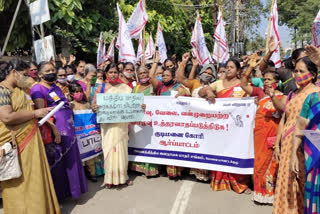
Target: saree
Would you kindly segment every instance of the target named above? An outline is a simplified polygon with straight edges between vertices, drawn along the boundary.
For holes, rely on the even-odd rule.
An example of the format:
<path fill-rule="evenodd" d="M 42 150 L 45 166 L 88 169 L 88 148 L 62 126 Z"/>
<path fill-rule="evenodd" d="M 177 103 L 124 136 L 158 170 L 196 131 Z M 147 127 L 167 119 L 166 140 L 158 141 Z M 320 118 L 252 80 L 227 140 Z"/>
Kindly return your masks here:
<path fill-rule="evenodd" d="M 15 131 L 16 135 L 16 140 L 18 145 L 20 166 L 22 171 L 22 175 L 21 177 L 1 182 L 2 193 L 4 212 L 7 214 L 15 214 L 19 213 L 28 214 L 40 213 L 53 214 L 60 214 L 60 209 L 52 180 L 49 166 L 46 157 L 45 151 L 40 132 L 37 125 L 37 120 L 34 119 L 17 125 L 10 126 L 10 130 L 5 124 L 0 121 L 0 144 L 11 141 L 11 129 Z M 14 112 L 27 111 L 33 111 L 31 104 L 30 106 L 30 101 L 27 97 L 25 92 L 18 88 L 14 88 L 11 98 L 12 108 Z"/>
<path fill-rule="evenodd" d="M 276 181 L 276 177 L 278 168 L 278 164 L 274 155 L 273 143 L 275 142 L 276 137 L 281 115 L 278 113 L 273 104 L 269 96 L 263 98 L 259 101 L 258 108 L 256 115 L 255 123 L 254 136 L 254 148 L 255 154 L 253 179 L 254 183 L 254 191 L 253 200 L 260 203 L 265 203 L 272 204 L 273 202 L 274 193 Z M 282 94 L 277 94 L 275 95 L 279 100 L 282 98 Z"/>
<path fill-rule="evenodd" d="M 103 124 L 100 124 L 101 128 L 102 142 L 102 147 L 104 158 L 104 164 L 105 172 L 104 181 L 103 185 L 118 185 L 127 183 L 128 177 L 127 173 L 128 167 L 128 142 L 129 138 L 128 133 L 128 123 L 112 123 L 108 124 L 107 123 Z M 103 93 L 131 93 L 132 89 L 125 84 L 119 84 L 105 89 Z M 97 91 L 100 89 L 98 87 Z"/>
<path fill-rule="evenodd" d="M 284 213 L 289 214 L 303 213 L 304 207 L 304 190 L 305 178 L 304 159 L 302 150 L 298 150 L 297 154 L 299 162 L 299 175 L 297 176 L 294 172 L 290 172 L 290 168 L 292 145 L 292 140 L 293 132 L 295 128 L 297 117 L 300 113 L 304 101 L 309 94 L 320 90 L 317 86 L 313 86 L 305 89 L 305 90 L 298 93 L 288 102 L 285 108 L 286 120 L 281 137 L 279 169 L 278 171 L 273 207 L 273 213 L 280 214 Z M 290 97 L 290 93 L 288 97 Z"/>
<path fill-rule="evenodd" d="M 212 171 L 212 173 L 211 184 L 210 184 L 213 191 L 221 191 L 226 190 L 230 191 L 232 190 L 239 194 L 244 192 L 244 191 L 248 189 L 248 185 L 250 181 L 250 175 L 243 175 L 231 173 L 215 171 Z M 245 95 L 244 91 L 241 88 L 239 89 L 240 84 L 238 84 L 234 86 L 229 88 L 226 88 L 217 92 L 217 97 L 219 98 L 236 97 L 241 97 Z"/>
<path fill-rule="evenodd" d="M 131 170 L 136 171 L 142 173 L 146 176 L 148 177 L 152 176 L 156 176 L 159 174 L 159 170 L 160 166 L 156 164 L 146 163 L 136 162 L 132 162 L 130 168 Z M 153 94 L 153 88 L 151 84 L 150 85 L 150 86 L 146 88 L 145 89 L 145 90 L 141 92 L 145 95 L 143 96 L 152 96 Z M 140 84 L 139 84 L 133 89 L 133 93 L 141 93 L 139 89 L 140 89 Z"/>
<path fill-rule="evenodd" d="M 309 140 L 308 138 L 304 137 L 302 142 L 302 146 L 304 151 L 305 161 L 305 174 L 306 182 L 305 180 L 304 198 L 305 196 L 304 213 L 307 214 L 313 214 L 320 213 L 320 202 L 319 198 L 320 192 L 320 149 Z M 309 130 L 320 131 L 320 108 L 319 93 L 313 93 L 308 96 L 304 102 L 303 107 L 301 111 L 300 116 L 308 120 L 309 122 L 306 129 Z"/>

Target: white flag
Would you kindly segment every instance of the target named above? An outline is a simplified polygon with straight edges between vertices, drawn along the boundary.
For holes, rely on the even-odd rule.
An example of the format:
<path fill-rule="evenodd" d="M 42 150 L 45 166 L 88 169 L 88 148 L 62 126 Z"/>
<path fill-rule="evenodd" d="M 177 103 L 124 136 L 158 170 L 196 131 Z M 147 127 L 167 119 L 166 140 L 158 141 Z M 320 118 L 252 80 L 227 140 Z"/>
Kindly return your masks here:
<path fill-rule="evenodd" d="M 105 53 L 103 43 L 102 31 L 100 34 L 98 47 L 97 52 L 97 66 L 99 69 L 100 65 L 104 62 L 104 57 Z"/>
<path fill-rule="evenodd" d="M 275 0 L 272 11 L 271 18 L 271 24 L 270 33 L 270 37 L 273 36 L 276 44 L 277 43 L 280 41 L 280 40 L 278 32 L 278 16 L 277 1 Z M 281 66 L 281 65 L 280 46 L 281 45 L 279 45 L 274 52 L 271 57 L 270 60 L 274 62 L 276 68 L 280 68 Z"/>
<path fill-rule="evenodd" d="M 142 59 L 143 55 L 143 42 L 142 33 L 140 33 L 139 43 L 138 44 L 137 57 L 137 61 L 140 61 Z"/>
<path fill-rule="evenodd" d="M 138 39 L 140 33 L 146 24 L 148 19 L 148 17 L 143 0 L 140 0 L 132 14 L 128 21 L 127 25 L 130 33 L 131 38 Z"/>
<path fill-rule="evenodd" d="M 313 41 L 312 41 L 314 45 L 318 48 L 320 48 L 320 9 L 313 23 L 312 29 Z"/>
<path fill-rule="evenodd" d="M 131 62 L 135 63 L 136 62 L 136 58 L 134 50 L 128 28 L 124 18 L 118 4 L 117 3 L 117 7 L 119 18 L 119 29 L 117 41 L 116 46 L 119 50 L 119 56 L 118 61 L 121 62 Z"/>
<path fill-rule="evenodd" d="M 213 59 L 218 62 L 221 63 L 225 63 L 229 58 L 229 50 L 227 38 L 225 30 L 225 26 L 226 24 L 224 20 L 223 19 L 221 11 L 219 10 L 218 16 L 217 18 L 218 22 L 214 35 L 215 41 L 213 55 Z"/>
<path fill-rule="evenodd" d="M 39 25 L 45 22 L 50 20 L 50 14 L 47 0 L 36 0 L 29 5 L 31 16 L 32 25 Z"/>
<path fill-rule="evenodd" d="M 105 55 L 105 60 L 109 60 L 108 59 L 112 61 L 113 63 L 114 61 L 114 49 L 115 37 L 110 44 L 108 48 L 108 50 L 106 54 Z"/>
<path fill-rule="evenodd" d="M 158 23 L 157 36 L 156 35 L 157 41 L 156 40 L 157 44 L 160 57 L 160 62 L 163 63 L 164 63 L 164 62 L 167 58 L 167 51 L 165 41 L 163 35 L 162 29 L 160 23 Z"/>
<path fill-rule="evenodd" d="M 149 39 L 148 44 L 147 44 L 145 52 L 145 60 L 152 58 L 155 52 L 155 46 L 152 36 L 152 35 L 150 32 Z"/>
<path fill-rule="evenodd" d="M 50 36 L 45 37 L 42 39 L 41 39 L 34 41 L 34 46 L 36 58 L 36 62 L 39 63 L 43 61 L 50 61 L 51 58 L 55 59 L 56 54 L 55 49 L 54 37 L 52 35 L 48 35 Z"/>
<path fill-rule="evenodd" d="M 193 50 L 192 52 L 194 56 L 196 56 L 200 65 L 209 64 L 212 60 L 209 52 L 206 45 L 200 17 L 199 14 L 198 14 L 194 27 L 192 34 L 191 43 Z"/>

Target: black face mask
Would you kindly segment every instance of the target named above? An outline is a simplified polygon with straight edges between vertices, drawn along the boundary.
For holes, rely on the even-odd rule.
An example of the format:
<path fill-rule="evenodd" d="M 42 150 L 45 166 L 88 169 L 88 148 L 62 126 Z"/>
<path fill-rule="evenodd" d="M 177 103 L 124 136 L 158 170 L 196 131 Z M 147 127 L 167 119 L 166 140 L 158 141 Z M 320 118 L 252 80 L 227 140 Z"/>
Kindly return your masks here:
<path fill-rule="evenodd" d="M 54 82 L 55 81 L 57 77 L 56 73 L 50 73 L 48 74 L 44 74 L 42 78 L 46 81 L 49 82 Z"/>
<path fill-rule="evenodd" d="M 170 81 L 164 82 L 163 80 L 163 84 L 166 86 L 169 86 L 173 84 L 174 82 L 174 80 L 172 78 Z"/>

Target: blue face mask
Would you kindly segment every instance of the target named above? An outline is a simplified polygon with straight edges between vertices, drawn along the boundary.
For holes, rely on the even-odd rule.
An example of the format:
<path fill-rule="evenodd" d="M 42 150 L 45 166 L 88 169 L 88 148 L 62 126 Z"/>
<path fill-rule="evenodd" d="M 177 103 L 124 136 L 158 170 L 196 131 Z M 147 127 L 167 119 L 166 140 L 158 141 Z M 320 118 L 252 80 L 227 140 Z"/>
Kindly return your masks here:
<path fill-rule="evenodd" d="M 162 82 L 162 76 L 157 76 L 156 79 L 161 82 Z"/>

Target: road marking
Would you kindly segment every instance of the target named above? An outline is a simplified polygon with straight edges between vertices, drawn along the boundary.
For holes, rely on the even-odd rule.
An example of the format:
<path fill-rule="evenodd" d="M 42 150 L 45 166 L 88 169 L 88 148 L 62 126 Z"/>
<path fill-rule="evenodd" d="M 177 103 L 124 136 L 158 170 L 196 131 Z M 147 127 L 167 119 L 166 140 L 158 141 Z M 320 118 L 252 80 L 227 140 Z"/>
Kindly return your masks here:
<path fill-rule="evenodd" d="M 180 189 L 177 195 L 176 199 L 170 212 L 170 214 L 184 214 L 185 210 L 187 207 L 190 196 L 192 192 L 193 187 L 195 183 L 194 181 L 184 181 L 180 188 Z"/>

